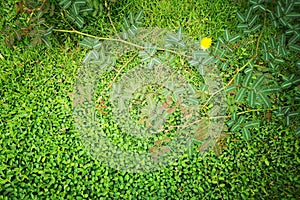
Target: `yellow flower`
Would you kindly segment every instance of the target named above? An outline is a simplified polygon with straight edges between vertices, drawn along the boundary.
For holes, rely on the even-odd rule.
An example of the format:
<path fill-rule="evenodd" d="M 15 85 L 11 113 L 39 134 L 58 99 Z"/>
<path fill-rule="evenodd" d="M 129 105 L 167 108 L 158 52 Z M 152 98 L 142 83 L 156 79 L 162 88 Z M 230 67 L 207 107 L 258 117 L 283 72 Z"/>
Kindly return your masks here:
<path fill-rule="evenodd" d="M 212 43 L 212 39 L 207 37 L 205 37 L 201 40 L 200 45 L 203 50 L 209 49 L 207 48 L 211 48 L 210 47 Z"/>

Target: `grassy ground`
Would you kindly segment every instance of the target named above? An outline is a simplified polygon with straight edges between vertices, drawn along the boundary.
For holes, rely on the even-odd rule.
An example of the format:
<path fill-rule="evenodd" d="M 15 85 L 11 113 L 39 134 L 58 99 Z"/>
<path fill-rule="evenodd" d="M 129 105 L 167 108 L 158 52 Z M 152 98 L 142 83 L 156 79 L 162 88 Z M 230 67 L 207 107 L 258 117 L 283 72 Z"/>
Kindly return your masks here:
<path fill-rule="evenodd" d="M 295 126 L 285 127 L 281 119 L 273 117 L 265 119 L 259 111 L 253 116 L 262 120 L 261 127 L 253 132 L 254 137 L 247 141 L 243 140 L 241 133 L 231 133 L 222 143 L 223 151 L 220 155 L 210 152 L 202 158 L 195 153 L 191 156 L 183 155 L 177 162 L 159 171 L 137 174 L 118 171 L 90 157 L 84 147 L 74 126 L 72 115 L 72 100 L 70 96 L 74 86 L 77 72 L 81 65 L 81 61 L 86 52 L 73 41 L 81 40 L 81 36 L 62 34 L 63 44 L 53 39 L 53 48 L 37 47 L 29 48 L 27 39 L 12 48 L 7 48 L 4 42 L 5 35 L 1 35 L 0 44 L 0 193 L 0 199 L 135 199 L 294 199 L 299 198 L 300 188 L 299 181 L 299 138 L 295 134 Z M 117 29 L 121 26 L 120 19 L 130 11 L 145 10 L 144 26 L 156 26 L 176 30 L 179 26 L 183 26 L 187 35 L 195 39 L 202 35 L 212 37 L 215 42 L 226 28 L 236 31 L 237 20 L 234 13 L 241 8 L 241 1 L 196 1 L 189 0 L 175 1 L 120 1 L 111 6 L 111 15 Z M 112 35 L 114 31 L 106 17 L 99 17 L 81 31 L 102 36 Z M 1 3 L 1 26 L 13 24 L 16 9 L 13 2 Z"/>

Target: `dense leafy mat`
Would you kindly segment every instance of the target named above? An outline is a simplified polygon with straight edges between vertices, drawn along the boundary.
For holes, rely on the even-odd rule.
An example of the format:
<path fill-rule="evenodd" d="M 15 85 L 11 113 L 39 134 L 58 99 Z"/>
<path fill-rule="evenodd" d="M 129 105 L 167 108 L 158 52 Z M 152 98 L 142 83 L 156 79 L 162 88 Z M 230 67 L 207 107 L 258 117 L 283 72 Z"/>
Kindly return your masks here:
<path fill-rule="evenodd" d="M 223 150 L 218 156 L 213 151 L 202 157 L 196 153 L 179 157 L 178 161 L 159 171 L 137 174 L 118 171 L 90 157 L 84 147 L 74 126 L 74 121 L 72 117 L 72 103 L 70 95 L 72 91 L 76 77 L 76 73 L 81 66 L 81 60 L 85 54 L 84 50 L 76 45 L 69 36 L 63 36 L 66 44 L 59 44 L 54 41 L 54 47 L 50 49 L 42 47 L 28 48 L 27 41 L 12 48 L 6 48 L 4 44 L 4 36 L 1 36 L 0 63 L 0 199 L 142 199 L 286 199 L 299 198 L 300 184 L 299 136 L 295 135 L 295 127 L 286 127 L 280 118 L 272 117 L 263 115 L 259 112 L 254 112 L 255 118 L 261 121 L 260 128 L 251 130 L 253 137 L 245 142 L 241 133 L 232 133 L 219 142 Z M 195 10 L 188 22 L 192 22 L 199 14 L 208 25 L 199 31 L 194 29 L 201 27 L 191 24 L 189 30 L 192 37 L 203 31 L 207 34 L 218 36 L 226 24 L 221 21 L 231 20 L 228 16 L 237 10 L 237 6 L 228 1 L 224 4 L 218 3 L 211 5 L 208 1 L 204 3 Z M 182 1 L 182 9 L 174 10 L 176 1 L 164 1 L 156 7 L 155 16 L 145 8 L 153 6 L 141 1 L 140 4 L 130 5 L 138 10 L 143 7 L 146 11 L 146 24 L 150 25 L 156 24 L 163 27 L 173 28 L 184 22 L 186 18 L 178 19 L 192 6 L 186 1 Z M 105 31 L 105 26 L 109 27 L 109 22 L 102 22 L 103 33 L 107 34 L 113 30 Z M 290 93 L 286 93 L 281 102 L 293 98 Z M 6 4 L 1 12 L 5 14 L 9 11 Z M 214 13 L 224 13 L 223 17 L 215 17 Z M 124 6 L 120 11 L 125 12 L 128 7 Z M 163 12 L 159 7 L 171 9 Z M 12 19 L 11 15 L 7 15 L 7 19 Z M 2 18 L 1 25 L 5 24 Z"/>

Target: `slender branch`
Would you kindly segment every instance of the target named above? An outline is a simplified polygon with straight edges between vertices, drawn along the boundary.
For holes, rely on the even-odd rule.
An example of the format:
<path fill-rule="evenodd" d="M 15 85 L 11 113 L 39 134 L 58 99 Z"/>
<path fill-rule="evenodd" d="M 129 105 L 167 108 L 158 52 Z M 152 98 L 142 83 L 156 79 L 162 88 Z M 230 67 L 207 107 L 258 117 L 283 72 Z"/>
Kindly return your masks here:
<path fill-rule="evenodd" d="M 39 11 L 42 10 L 42 9 L 44 6 L 46 2 L 46 0 L 43 0 L 41 5 L 39 7 L 31 9 L 29 7 L 25 6 L 25 10 L 26 8 L 29 12 L 30 10 L 30 16 L 27 21 L 27 23 L 31 20 L 33 15 L 35 11 Z"/>
<path fill-rule="evenodd" d="M 72 30 L 75 30 L 73 26 L 68 22 L 68 19 L 67 21 L 64 15 L 64 12 L 61 12 L 62 17 L 65 23 L 66 22 Z"/>
<path fill-rule="evenodd" d="M 85 36 L 88 37 L 99 39 L 99 40 L 114 41 L 122 42 L 122 43 L 130 45 L 136 47 L 140 49 L 144 49 L 144 47 L 128 41 L 122 39 L 120 40 L 121 39 L 112 38 L 108 38 L 96 36 L 89 34 L 85 33 L 75 30 L 69 30 L 57 29 L 53 29 L 53 31 L 67 33 L 72 33 Z"/>
<path fill-rule="evenodd" d="M 107 16 L 110 22 L 110 23 L 114 30 L 116 35 L 117 35 L 118 39 L 121 40 L 122 40 L 116 29 L 116 27 L 115 27 L 113 22 L 111 18 L 110 12 L 110 8 L 107 3 L 107 1 L 105 1 L 105 4 L 104 4 L 107 10 L 108 11 Z"/>
<path fill-rule="evenodd" d="M 256 48 L 254 57 L 256 57 L 258 54 L 259 44 L 263 34 L 264 29 L 262 27 L 262 29 L 259 36 L 257 40 Z M 263 27 L 266 27 L 266 13 L 264 16 L 264 23 Z"/>
<path fill-rule="evenodd" d="M 109 38 L 96 36 L 86 33 L 78 31 L 77 30 L 72 28 L 73 30 L 55 29 L 53 29 L 53 31 L 67 33 L 72 33 L 85 36 L 87 37 L 94 38 L 101 40 L 108 41 L 115 41 L 119 42 L 132 46 L 137 47 L 139 49 L 143 50 L 144 48 L 144 47 L 134 43 L 124 40 L 120 38 Z M 184 55 L 186 54 L 175 52 L 177 51 L 170 50 L 165 48 L 157 47 L 157 50 L 160 51 L 164 51 L 179 55 L 181 57 L 185 57 L 190 58 L 190 56 Z"/>

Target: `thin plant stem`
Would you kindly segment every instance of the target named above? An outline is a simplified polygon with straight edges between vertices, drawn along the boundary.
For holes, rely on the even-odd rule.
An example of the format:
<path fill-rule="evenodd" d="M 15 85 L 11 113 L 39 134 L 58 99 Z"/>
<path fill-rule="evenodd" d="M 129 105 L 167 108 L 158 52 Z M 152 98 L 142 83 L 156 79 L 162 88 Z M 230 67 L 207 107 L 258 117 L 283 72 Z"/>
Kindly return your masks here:
<path fill-rule="evenodd" d="M 116 29 L 116 28 L 111 18 L 110 12 L 110 8 L 107 3 L 107 1 L 105 1 L 105 6 L 107 10 L 108 11 L 107 16 L 113 29 L 114 29 L 114 31 L 117 36 L 119 40 L 122 40 Z"/>
<path fill-rule="evenodd" d="M 85 33 L 75 30 L 69 30 L 57 29 L 53 29 L 53 31 L 67 33 L 72 33 L 85 36 L 87 37 L 94 38 L 101 40 L 110 41 L 116 41 L 124 43 L 141 49 L 144 49 L 144 47 L 133 43 L 122 39 L 113 38 L 109 38 L 96 36 L 89 34 Z"/>

